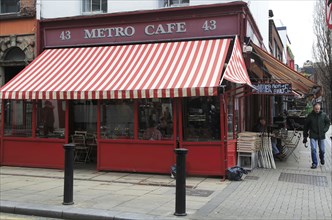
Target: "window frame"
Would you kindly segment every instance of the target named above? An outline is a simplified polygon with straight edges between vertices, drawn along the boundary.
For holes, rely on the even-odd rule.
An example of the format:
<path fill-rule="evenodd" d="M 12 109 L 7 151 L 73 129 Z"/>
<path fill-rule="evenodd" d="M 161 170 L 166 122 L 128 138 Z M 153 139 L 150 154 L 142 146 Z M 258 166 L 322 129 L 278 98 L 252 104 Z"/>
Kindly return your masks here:
<path fill-rule="evenodd" d="M 182 101 L 182 139 L 186 142 L 221 142 L 221 132 L 220 115 L 221 111 L 220 106 L 220 101 L 218 96 L 202 96 L 200 97 L 185 97 Z"/>
<path fill-rule="evenodd" d="M 3 12 L 3 4 L 5 7 L 5 3 L 13 3 L 14 0 L 1 0 L 0 7 L 0 15 L 13 14 L 19 14 L 21 9 L 20 8 L 20 0 L 16 0 L 17 7 L 17 11 L 9 11 L 9 12 L 7 11 Z M 2 2 L 5 1 L 7 2 Z"/>
<path fill-rule="evenodd" d="M 190 4 L 190 0 L 176 0 L 176 2 L 173 1 L 175 0 L 165 0 L 164 3 L 165 7 L 172 7 L 185 6 L 189 6 Z"/>
<path fill-rule="evenodd" d="M 107 9 L 108 1 L 106 0 L 99 0 L 99 10 L 94 10 L 93 1 L 95 0 L 82 0 L 82 14 L 96 14 L 107 13 L 108 7 Z"/>

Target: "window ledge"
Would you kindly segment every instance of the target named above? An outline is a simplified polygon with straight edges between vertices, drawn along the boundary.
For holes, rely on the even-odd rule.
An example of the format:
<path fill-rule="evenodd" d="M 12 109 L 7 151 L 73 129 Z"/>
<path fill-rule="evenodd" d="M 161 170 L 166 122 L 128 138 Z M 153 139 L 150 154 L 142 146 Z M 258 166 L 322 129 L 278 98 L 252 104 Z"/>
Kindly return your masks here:
<path fill-rule="evenodd" d="M 166 6 L 165 5 L 166 8 L 175 7 L 182 7 L 189 6 L 189 3 L 180 3 L 178 4 L 174 4 Z"/>
<path fill-rule="evenodd" d="M 82 15 L 90 15 L 103 14 L 107 12 L 99 11 L 93 11 L 89 12 L 82 12 Z"/>
<path fill-rule="evenodd" d="M 21 13 L 6 13 L 0 14 L 0 20 L 8 20 L 19 19 L 30 18 L 34 18 L 36 14 L 35 15 L 35 11 L 34 13 L 25 14 Z"/>

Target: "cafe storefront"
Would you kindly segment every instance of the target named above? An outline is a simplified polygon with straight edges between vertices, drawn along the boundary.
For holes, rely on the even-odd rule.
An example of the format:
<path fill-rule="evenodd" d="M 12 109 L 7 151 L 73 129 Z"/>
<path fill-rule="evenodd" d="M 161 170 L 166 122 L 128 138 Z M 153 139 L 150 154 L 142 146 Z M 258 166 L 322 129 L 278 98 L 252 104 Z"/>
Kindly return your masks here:
<path fill-rule="evenodd" d="M 61 19 L 43 20 L 39 21 L 38 44 L 40 55 L 13 80 L 1 88 L 2 109 L 1 140 L 1 165 L 55 168 L 64 168 L 64 144 L 73 142 L 76 135 L 84 134 L 85 144 L 89 146 L 83 157 L 84 163 L 95 163 L 98 170 L 162 173 L 170 173 L 170 167 L 175 163 L 174 148 L 181 147 L 188 149 L 187 162 L 187 174 L 192 175 L 207 175 L 224 176 L 227 168 L 236 164 L 236 132 L 245 128 L 245 116 L 251 112 L 244 109 L 249 105 L 245 95 L 252 86 L 242 54 L 242 44 L 250 25 L 250 31 L 257 39 L 261 38 L 246 4 L 242 2 L 233 3 L 111 14 L 71 19 Z"/>

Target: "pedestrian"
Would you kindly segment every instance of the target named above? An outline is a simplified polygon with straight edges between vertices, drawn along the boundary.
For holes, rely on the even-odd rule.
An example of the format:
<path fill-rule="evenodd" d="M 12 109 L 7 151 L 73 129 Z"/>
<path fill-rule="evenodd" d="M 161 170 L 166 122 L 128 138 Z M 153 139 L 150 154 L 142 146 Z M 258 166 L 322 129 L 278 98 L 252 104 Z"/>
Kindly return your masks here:
<path fill-rule="evenodd" d="M 310 140 L 311 152 L 312 164 L 311 168 L 316 169 L 318 164 L 317 155 L 317 145 L 319 149 L 319 156 L 321 165 L 325 165 L 324 153 L 325 155 L 325 133 L 329 130 L 330 122 L 329 118 L 328 117 L 325 113 L 321 111 L 321 106 L 318 102 L 313 105 L 313 109 L 311 113 L 309 113 L 307 117 L 304 125 L 303 136 L 303 143 L 306 144 L 308 136 L 309 136 Z"/>

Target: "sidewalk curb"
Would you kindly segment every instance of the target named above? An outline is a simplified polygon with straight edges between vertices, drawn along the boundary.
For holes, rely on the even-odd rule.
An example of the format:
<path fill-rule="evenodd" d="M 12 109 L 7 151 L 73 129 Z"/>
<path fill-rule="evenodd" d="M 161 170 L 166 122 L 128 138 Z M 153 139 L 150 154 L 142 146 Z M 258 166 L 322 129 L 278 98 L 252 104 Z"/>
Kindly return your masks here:
<path fill-rule="evenodd" d="M 145 214 L 127 213 L 129 212 L 124 213 L 109 211 L 94 209 L 83 209 L 85 208 L 55 206 L 39 204 L 17 203 L 19 202 L 4 201 L 0 200 L 0 212 L 6 213 L 26 215 L 31 215 L 43 217 L 64 219 L 79 220 L 92 220 L 90 219 L 99 220 L 115 220 L 148 219 L 156 219 L 152 216 L 144 215 Z"/>

